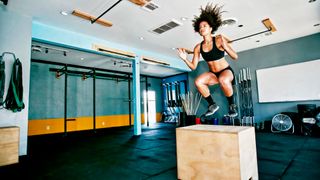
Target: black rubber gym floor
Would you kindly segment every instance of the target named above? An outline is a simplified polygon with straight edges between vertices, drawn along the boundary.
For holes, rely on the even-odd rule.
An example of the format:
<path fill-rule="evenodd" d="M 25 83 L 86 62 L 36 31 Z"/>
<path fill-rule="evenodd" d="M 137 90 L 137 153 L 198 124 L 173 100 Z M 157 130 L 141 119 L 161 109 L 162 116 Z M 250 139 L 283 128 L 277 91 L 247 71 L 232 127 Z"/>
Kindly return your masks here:
<path fill-rule="evenodd" d="M 0 179 L 99 179 L 161 179 L 168 180 L 177 178 L 177 174 L 175 138 L 175 125 L 159 123 L 151 128 L 143 127 L 141 136 L 132 136 L 133 129 L 128 127 L 107 129 L 99 130 L 95 133 L 91 132 L 85 132 L 69 133 L 66 137 L 61 134 L 38 136 L 28 137 L 28 155 L 24 157 L 20 157 L 20 162 L 17 164 L 0 167 Z M 301 136 L 286 134 L 277 134 L 262 132 L 256 132 L 258 161 L 259 179 L 284 179 L 288 180 L 299 179 L 320 179 L 320 138 L 305 136 Z"/>

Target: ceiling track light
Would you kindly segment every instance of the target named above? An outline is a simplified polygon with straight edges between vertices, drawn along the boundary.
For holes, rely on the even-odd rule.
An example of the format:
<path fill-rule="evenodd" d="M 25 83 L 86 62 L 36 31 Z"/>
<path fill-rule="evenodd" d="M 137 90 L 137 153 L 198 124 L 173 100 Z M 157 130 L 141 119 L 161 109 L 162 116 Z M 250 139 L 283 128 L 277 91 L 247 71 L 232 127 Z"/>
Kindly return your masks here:
<path fill-rule="evenodd" d="M 37 52 L 41 53 L 42 51 L 41 46 L 36 45 L 32 45 L 31 49 L 33 52 Z"/>
<path fill-rule="evenodd" d="M 67 54 L 69 51 L 67 50 L 55 48 L 41 45 L 33 44 L 31 48 L 32 51 L 38 52 L 42 52 L 43 49 L 45 53 L 48 54 L 49 52 L 50 50 L 50 52 L 55 51 L 61 53 L 65 56 L 67 56 Z"/>

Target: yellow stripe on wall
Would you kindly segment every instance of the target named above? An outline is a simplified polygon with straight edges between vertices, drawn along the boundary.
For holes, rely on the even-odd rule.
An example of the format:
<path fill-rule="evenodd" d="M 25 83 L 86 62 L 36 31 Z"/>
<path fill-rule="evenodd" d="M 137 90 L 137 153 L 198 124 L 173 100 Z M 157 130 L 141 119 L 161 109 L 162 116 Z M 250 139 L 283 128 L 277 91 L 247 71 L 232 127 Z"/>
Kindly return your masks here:
<path fill-rule="evenodd" d="M 54 118 L 52 119 L 30 120 L 28 122 L 28 134 L 29 136 L 36 135 L 51 134 L 56 133 L 60 133 L 64 132 L 64 118 Z M 129 126 L 129 115 L 127 114 L 125 115 L 117 115 L 101 116 L 97 116 L 96 119 L 96 129 L 113 127 L 128 126 Z M 93 129 L 93 117 L 79 117 L 75 118 L 67 118 L 70 119 L 76 119 L 73 121 L 67 121 L 67 132 L 87 130 Z M 157 122 L 161 122 L 161 113 L 157 113 L 156 118 Z M 142 114 L 141 117 L 141 124 L 144 124 L 144 114 Z M 131 119 L 132 119 L 131 125 L 135 124 L 134 123 L 134 119 L 133 115 L 131 115 Z"/>

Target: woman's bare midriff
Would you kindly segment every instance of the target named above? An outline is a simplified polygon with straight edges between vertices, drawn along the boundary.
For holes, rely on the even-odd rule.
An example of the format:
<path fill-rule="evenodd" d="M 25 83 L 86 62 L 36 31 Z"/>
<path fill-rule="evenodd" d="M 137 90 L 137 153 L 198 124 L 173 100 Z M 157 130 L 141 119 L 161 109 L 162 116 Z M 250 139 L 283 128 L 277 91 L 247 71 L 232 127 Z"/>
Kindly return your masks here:
<path fill-rule="evenodd" d="M 219 72 L 229 66 L 228 62 L 226 61 L 224 57 L 220 59 L 215 61 L 208 61 L 207 63 L 210 71 L 215 72 Z"/>

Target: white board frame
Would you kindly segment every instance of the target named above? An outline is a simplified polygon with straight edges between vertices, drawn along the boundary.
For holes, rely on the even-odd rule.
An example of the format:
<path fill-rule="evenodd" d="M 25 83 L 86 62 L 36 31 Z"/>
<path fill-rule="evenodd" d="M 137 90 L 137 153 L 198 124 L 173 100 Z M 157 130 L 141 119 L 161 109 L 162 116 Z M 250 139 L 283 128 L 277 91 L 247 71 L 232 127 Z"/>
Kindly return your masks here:
<path fill-rule="evenodd" d="M 256 70 L 259 103 L 276 102 L 297 101 L 320 100 L 320 59 L 310 61 L 275 67 Z"/>

